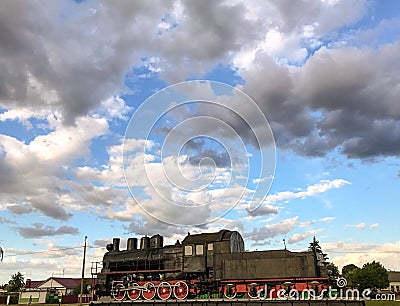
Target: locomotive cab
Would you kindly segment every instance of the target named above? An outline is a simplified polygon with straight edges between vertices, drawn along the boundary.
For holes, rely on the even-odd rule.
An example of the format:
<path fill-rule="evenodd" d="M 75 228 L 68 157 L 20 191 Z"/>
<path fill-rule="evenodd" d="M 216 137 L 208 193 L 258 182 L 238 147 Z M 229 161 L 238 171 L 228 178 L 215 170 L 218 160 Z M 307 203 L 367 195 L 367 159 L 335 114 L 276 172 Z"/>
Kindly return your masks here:
<path fill-rule="evenodd" d="M 186 273 L 206 273 L 210 279 L 214 277 L 214 267 L 219 264 L 215 262 L 215 254 L 227 254 L 244 251 L 244 242 L 242 236 L 236 231 L 222 230 L 217 233 L 208 233 L 189 235 L 182 241 L 183 253 L 183 271 Z"/>

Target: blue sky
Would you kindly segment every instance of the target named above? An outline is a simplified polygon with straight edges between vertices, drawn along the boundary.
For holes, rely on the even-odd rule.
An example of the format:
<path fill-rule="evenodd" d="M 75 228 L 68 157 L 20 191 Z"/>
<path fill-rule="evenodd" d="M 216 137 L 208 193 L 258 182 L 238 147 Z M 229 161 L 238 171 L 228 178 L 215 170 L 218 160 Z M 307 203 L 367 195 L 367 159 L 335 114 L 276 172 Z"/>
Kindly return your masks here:
<path fill-rule="evenodd" d="M 400 106 L 399 102 L 400 6 L 397 1 L 334 0 L 285 2 L 269 1 L 237 1 L 233 3 L 206 1 L 107 2 L 66 0 L 57 2 L 9 1 L 0 10 L 0 130 L 0 244 L 5 254 L 0 271 L 0 283 L 8 282 L 11 274 L 21 271 L 27 278 L 44 279 L 51 275 L 79 277 L 84 235 L 89 236 L 88 262 L 101 260 L 106 244 L 114 237 L 128 238 L 161 233 L 169 243 L 182 238 L 188 232 L 214 231 L 224 228 L 240 231 L 245 238 L 247 249 L 280 249 L 285 238 L 289 250 L 304 250 L 315 235 L 332 261 L 340 266 L 378 260 L 391 270 L 400 270 L 398 232 L 400 169 Z"/>

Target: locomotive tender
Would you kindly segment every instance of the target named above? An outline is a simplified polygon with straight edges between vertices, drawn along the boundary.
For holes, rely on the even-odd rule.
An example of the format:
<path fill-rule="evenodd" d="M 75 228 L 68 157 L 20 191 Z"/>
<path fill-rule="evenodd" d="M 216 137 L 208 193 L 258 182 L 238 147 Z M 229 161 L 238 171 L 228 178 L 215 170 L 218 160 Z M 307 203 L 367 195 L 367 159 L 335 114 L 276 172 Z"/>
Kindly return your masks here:
<path fill-rule="evenodd" d="M 132 300 L 143 299 L 148 300 L 156 298 L 164 300 L 171 298 L 184 299 L 191 297 L 224 297 L 228 298 L 241 297 L 255 298 L 259 297 L 259 292 L 268 288 L 280 288 L 284 286 L 299 289 L 309 288 L 309 284 L 326 283 L 328 279 L 323 259 L 315 251 L 293 252 L 286 250 L 252 251 L 245 251 L 243 237 L 236 231 L 222 230 L 216 233 L 188 234 L 182 242 L 177 241 L 174 245 L 163 245 L 163 236 L 141 237 L 139 249 L 137 238 L 128 238 L 126 250 L 119 250 L 119 238 L 114 238 L 112 244 L 107 245 L 108 252 L 104 254 L 102 271 L 97 275 L 95 290 L 98 297 L 111 296 L 116 300 L 122 300 L 126 298 Z"/>

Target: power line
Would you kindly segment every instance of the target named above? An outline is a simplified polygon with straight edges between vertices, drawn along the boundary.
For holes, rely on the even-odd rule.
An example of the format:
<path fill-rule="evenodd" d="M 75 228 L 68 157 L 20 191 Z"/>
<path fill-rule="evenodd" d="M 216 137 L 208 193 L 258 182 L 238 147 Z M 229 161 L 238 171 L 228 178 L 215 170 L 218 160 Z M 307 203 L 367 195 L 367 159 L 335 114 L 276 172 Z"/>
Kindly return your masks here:
<path fill-rule="evenodd" d="M 81 246 L 77 247 L 69 247 L 56 249 L 46 250 L 38 251 L 26 252 L 17 254 L 13 254 L 9 255 L 6 253 L 5 253 L 4 257 L 12 257 L 19 256 L 32 255 L 36 254 L 47 253 L 59 251 L 70 250 L 76 249 L 80 249 L 84 246 Z"/>
<path fill-rule="evenodd" d="M 333 253 L 374 253 L 391 254 L 400 254 L 400 251 L 372 251 L 374 250 L 368 251 L 338 251 L 328 250 L 324 250 L 324 252 Z"/>

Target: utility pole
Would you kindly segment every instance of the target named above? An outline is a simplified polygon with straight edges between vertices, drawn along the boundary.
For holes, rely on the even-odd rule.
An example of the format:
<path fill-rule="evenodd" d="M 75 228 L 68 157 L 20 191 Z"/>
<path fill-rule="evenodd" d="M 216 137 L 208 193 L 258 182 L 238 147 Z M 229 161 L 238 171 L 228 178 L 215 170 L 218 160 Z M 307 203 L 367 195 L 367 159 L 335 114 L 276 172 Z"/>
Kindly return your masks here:
<path fill-rule="evenodd" d="M 83 257 L 82 272 L 81 286 L 80 291 L 79 305 L 82 306 L 82 297 L 83 293 L 84 279 L 85 261 L 86 254 L 86 250 L 87 236 L 85 236 L 84 249 Z"/>

